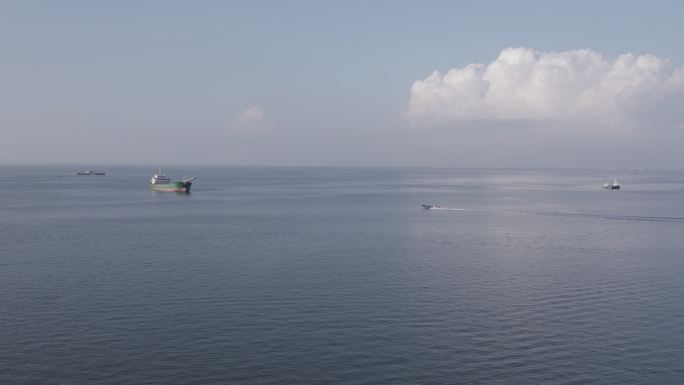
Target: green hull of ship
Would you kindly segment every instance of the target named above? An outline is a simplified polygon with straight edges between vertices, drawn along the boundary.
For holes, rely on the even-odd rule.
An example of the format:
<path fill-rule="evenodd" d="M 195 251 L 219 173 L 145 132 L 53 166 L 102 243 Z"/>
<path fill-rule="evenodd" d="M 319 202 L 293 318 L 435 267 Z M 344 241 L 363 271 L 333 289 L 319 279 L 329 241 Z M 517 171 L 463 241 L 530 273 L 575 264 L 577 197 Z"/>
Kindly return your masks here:
<path fill-rule="evenodd" d="M 153 191 L 166 192 L 189 193 L 192 183 L 190 182 L 174 182 L 166 184 L 152 184 L 151 187 Z"/>

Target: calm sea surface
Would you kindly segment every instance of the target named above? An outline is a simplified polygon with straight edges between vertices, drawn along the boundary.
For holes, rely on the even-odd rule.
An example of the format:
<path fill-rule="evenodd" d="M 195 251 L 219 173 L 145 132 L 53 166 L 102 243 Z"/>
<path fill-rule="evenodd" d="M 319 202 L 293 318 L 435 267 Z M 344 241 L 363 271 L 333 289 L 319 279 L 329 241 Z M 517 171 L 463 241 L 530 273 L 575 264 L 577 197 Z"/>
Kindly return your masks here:
<path fill-rule="evenodd" d="M 82 167 L 0 167 L 0 384 L 644 384 L 683 384 L 684 374 L 684 171 L 516 170 L 206 167 L 165 169 L 171 177 L 198 176 L 191 195 L 151 192 L 148 185 L 153 167 L 101 167 L 107 176 L 75 176 Z M 623 191 L 605 191 L 600 186 L 617 175 Z M 420 210 L 421 203 L 440 203 L 442 210 Z"/>

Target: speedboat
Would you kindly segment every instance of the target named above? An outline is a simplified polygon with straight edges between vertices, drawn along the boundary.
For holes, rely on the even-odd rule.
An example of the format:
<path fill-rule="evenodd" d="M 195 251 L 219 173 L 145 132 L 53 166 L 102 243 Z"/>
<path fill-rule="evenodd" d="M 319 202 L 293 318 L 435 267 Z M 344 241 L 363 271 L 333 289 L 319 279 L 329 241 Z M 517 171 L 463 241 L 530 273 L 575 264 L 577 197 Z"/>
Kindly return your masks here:
<path fill-rule="evenodd" d="M 620 186 L 618 183 L 616 178 L 615 178 L 613 183 L 605 183 L 603 186 L 604 189 L 611 190 L 620 190 L 621 187 Z"/>
<path fill-rule="evenodd" d="M 106 173 L 104 172 L 98 172 L 91 170 L 87 170 L 85 171 L 81 171 L 76 173 L 76 175 L 106 175 Z"/>
<path fill-rule="evenodd" d="M 423 204 L 421 206 L 424 210 L 428 210 L 436 208 L 440 208 L 440 206 L 439 205 L 435 205 Z"/>

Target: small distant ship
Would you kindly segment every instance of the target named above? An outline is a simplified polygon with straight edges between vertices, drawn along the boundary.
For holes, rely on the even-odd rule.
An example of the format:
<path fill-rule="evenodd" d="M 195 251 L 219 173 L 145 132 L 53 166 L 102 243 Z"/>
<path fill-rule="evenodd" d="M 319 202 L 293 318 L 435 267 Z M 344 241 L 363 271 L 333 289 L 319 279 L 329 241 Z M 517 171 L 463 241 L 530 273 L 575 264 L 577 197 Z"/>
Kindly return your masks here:
<path fill-rule="evenodd" d="M 440 206 L 438 205 L 422 204 L 421 206 L 424 210 L 428 210 L 436 208 L 440 208 Z"/>
<path fill-rule="evenodd" d="M 617 178 L 615 178 L 612 184 L 610 183 L 605 183 L 603 186 L 604 189 L 611 190 L 620 190 L 621 187 L 620 186 L 618 183 Z"/>
<path fill-rule="evenodd" d="M 166 192 L 189 193 L 192 185 L 192 181 L 197 178 L 185 178 L 180 181 L 176 181 L 172 182 L 169 177 L 165 176 L 159 168 L 157 173 L 153 175 L 150 181 L 152 190 L 155 191 Z"/>
<path fill-rule="evenodd" d="M 106 173 L 104 172 L 96 172 L 92 170 L 85 170 L 87 171 L 77 172 L 76 175 L 106 175 Z"/>

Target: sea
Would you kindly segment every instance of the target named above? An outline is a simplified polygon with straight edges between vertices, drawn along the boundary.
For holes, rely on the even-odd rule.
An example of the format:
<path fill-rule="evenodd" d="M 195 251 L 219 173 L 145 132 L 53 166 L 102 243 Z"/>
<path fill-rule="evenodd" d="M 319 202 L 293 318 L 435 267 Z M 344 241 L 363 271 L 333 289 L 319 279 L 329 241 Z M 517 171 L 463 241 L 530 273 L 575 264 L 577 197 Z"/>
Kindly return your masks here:
<path fill-rule="evenodd" d="M 0 384 L 684 384 L 684 170 L 599 170 L 167 166 L 163 171 L 173 178 L 196 177 L 190 194 L 152 192 L 148 183 L 157 166 L 101 166 L 104 176 L 76 176 L 88 166 L 0 166 Z M 601 186 L 617 177 L 621 191 L 607 191 Z M 435 204 L 441 207 L 424 211 L 420 204 Z"/>

